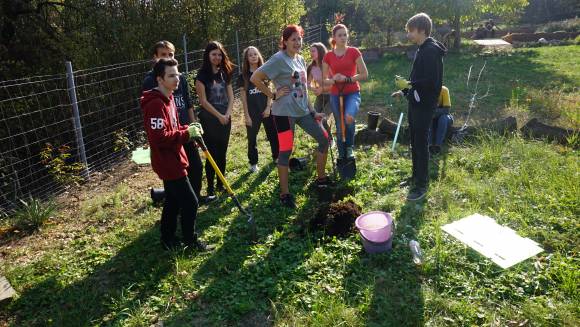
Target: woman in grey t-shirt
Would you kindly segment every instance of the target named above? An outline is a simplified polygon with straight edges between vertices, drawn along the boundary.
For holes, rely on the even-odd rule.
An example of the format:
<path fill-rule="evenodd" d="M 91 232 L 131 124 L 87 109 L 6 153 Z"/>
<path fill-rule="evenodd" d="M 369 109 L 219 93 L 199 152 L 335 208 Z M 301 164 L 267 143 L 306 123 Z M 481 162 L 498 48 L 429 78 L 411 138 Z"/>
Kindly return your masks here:
<path fill-rule="evenodd" d="M 319 122 L 324 118 L 324 114 L 316 113 L 312 109 L 308 99 L 306 65 L 303 57 L 299 54 L 302 47 L 302 37 L 304 33 L 302 27 L 295 25 L 289 25 L 283 30 L 280 51 L 274 55 L 252 75 L 251 81 L 260 91 L 273 100 L 272 109 L 271 109 L 278 135 L 279 144 L 278 171 L 281 191 L 280 200 L 283 205 L 295 209 L 295 203 L 288 186 L 288 167 L 289 159 L 293 149 L 293 144 L 295 125 L 298 125 L 318 142 L 317 165 L 317 173 L 318 177 L 316 183 L 319 188 L 328 187 L 330 181 L 325 172 L 328 144 L 328 135 Z M 276 93 L 272 92 L 264 82 L 266 80 L 271 80 L 276 88 Z"/>

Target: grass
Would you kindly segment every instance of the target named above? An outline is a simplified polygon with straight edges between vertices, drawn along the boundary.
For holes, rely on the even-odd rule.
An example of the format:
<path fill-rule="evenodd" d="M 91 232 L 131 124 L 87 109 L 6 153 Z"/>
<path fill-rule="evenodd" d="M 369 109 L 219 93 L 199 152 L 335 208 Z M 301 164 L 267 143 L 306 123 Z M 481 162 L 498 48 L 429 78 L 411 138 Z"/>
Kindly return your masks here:
<path fill-rule="evenodd" d="M 480 95 L 485 94 L 489 86 L 490 96 L 477 102 L 478 106 L 472 114 L 473 121 L 469 123 L 491 120 L 511 115 L 516 117 L 521 126 L 529 119 L 535 117 L 547 123 L 578 129 L 580 128 L 580 63 L 573 58 L 580 56 L 580 46 L 572 46 L 534 48 L 491 54 L 469 51 L 465 53 L 449 53 L 445 59 L 444 84 L 450 88 L 452 103 L 452 110 L 455 114 L 456 121 L 463 123 L 466 118 L 469 101 L 476 75 L 486 61 L 486 68 L 480 83 Z M 382 112 L 394 119 L 405 106 L 402 102 L 392 101 L 388 96 L 393 90 L 394 75 L 408 76 L 411 62 L 399 55 L 387 55 L 382 60 L 368 65 L 371 73 L 371 80 L 363 85 L 362 92 L 363 103 L 367 106 L 377 107 Z M 470 65 L 473 66 L 472 77 L 469 89 L 466 84 Z M 390 104 L 395 108 L 390 112 L 384 112 Z"/>
<path fill-rule="evenodd" d="M 224 199 L 200 210 L 197 226 L 203 238 L 219 246 L 213 253 L 166 253 L 158 246 L 160 209 L 152 206 L 147 187 L 161 185 L 149 168 L 126 164 L 119 168 L 110 187 L 88 187 L 78 195 L 80 201 L 63 207 L 38 233 L 0 246 L 3 263 L 0 273 L 8 278 L 20 296 L 0 309 L 0 326 L 151 326 L 252 326 L 516 326 L 527 323 L 534 326 L 576 326 L 580 324 L 579 270 L 579 163 L 577 150 L 539 141 L 526 140 L 517 135 L 482 135 L 472 142 L 451 147 L 431 167 L 432 184 L 428 201 L 420 204 L 404 203 L 405 191 L 397 185 L 411 173 L 407 147 L 399 146 L 393 154 L 389 146 L 358 149 L 359 177 L 348 184 L 354 190 L 352 198 L 365 210 L 392 211 L 398 227 L 391 254 L 366 255 L 356 234 L 343 239 L 325 237 L 322 233 L 305 228 L 316 210 L 318 202 L 309 185 L 315 173 L 312 169 L 290 174 L 291 191 L 297 195 L 298 211 L 280 210 L 277 200 L 277 176 L 268 160 L 268 141 L 260 134 L 261 171 L 257 174 L 248 174 L 244 142 L 231 142 L 227 176 L 243 204 L 251 206 L 258 225 L 258 242 L 252 245 L 245 220 L 230 201 Z M 475 212 L 489 215 L 539 243 L 547 251 L 505 271 L 441 232 L 440 226 Z M 495 80 L 518 78 L 530 91 L 555 86 L 568 96 L 578 87 L 578 68 L 573 72 L 563 69 L 568 58 L 539 47 L 529 59 L 517 51 L 511 56 L 487 57 Z M 453 54 L 445 61 L 457 112 L 467 95 L 461 80 L 450 79 L 463 73 L 472 61 L 482 63 L 485 57 Z M 406 69 L 392 57 L 370 66 L 371 75 L 382 83 Z M 488 108 L 503 116 L 512 93 L 496 85 Z M 372 82 L 365 85 L 364 109 L 379 105 L 377 93 L 386 94 L 387 88 L 375 82 L 374 94 L 369 89 Z M 542 84 L 524 69 L 515 67 L 511 74 L 503 71 L 513 59 L 537 71 L 551 71 Z M 410 239 L 417 239 L 423 248 L 425 264 L 414 266 L 407 244 Z M 297 156 L 307 156 L 315 146 L 303 133 L 297 132 Z M 233 132 L 232 140 L 244 140 L 245 131 L 238 125 Z M 547 64 L 544 55 L 554 55 L 557 62 Z M 564 49 L 569 53 L 579 49 L 572 47 Z"/>

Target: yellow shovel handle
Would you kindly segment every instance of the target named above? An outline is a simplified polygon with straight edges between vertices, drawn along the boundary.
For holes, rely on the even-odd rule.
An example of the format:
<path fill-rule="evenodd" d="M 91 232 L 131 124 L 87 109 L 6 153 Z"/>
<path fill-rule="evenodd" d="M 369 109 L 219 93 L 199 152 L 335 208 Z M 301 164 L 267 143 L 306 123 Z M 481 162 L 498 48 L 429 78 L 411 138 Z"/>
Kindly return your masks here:
<path fill-rule="evenodd" d="M 234 194 L 232 189 L 214 160 L 209 151 L 205 145 L 206 144 L 202 141 L 204 140 L 200 138 L 195 140 L 198 145 L 199 145 L 203 152 L 205 156 L 210 163 L 217 175 L 220 180 L 225 187 L 229 195 L 233 195 Z"/>
<path fill-rule="evenodd" d="M 209 161 L 220 180 L 225 187 L 228 193 L 228 194 L 232 195 L 233 193 L 232 189 L 219 168 L 211 155 L 207 149 L 204 152 L 204 153 L 206 157 Z"/>

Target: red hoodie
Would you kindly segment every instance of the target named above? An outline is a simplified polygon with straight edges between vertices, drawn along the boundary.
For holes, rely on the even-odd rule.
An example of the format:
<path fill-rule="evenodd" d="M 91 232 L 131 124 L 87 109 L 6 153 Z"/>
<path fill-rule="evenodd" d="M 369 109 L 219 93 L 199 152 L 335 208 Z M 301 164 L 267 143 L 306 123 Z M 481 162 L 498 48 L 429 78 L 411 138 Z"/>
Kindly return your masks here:
<path fill-rule="evenodd" d="M 168 98 L 159 91 L 155 89 L 149 91 L 145 91 L 140 99 L 143 112 L 144 124 L 147 135 L 150 148 L 152 168 L 162 180 L 175 180 L 183 177 L 187 175 L 188 161 L 183 145 L 188 142 L 190 137 L 187 130 L 188 126 L 182 125 L 180 126 L 178 122 L 177 110 L 173 100 L 173 95 Z"/>

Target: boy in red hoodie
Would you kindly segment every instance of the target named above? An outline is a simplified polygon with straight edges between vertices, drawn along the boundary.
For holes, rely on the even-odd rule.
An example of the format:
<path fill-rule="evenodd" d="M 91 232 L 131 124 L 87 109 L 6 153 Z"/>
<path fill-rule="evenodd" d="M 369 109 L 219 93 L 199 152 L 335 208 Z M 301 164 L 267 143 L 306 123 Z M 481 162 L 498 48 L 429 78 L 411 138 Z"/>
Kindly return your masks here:
<path fill-rule="evenodd" d="M 153 68 L 153 73 L 158 83 L 157 87 L 143 93 L 141 100 L 141 107 L 143 111 L 144 122 L 151 153 L 151 162 L 153 169 L 163 182 L 166 194 L 161 219 L 161 242 L 164 248 L 171 249 L 178 247 L 180 243 L 175 236 L 178 214 L 181 213 L 181 223 L 184 245 L 190 248 L 196 248 L 200 250 L 206 250 L 210 248 L 198 239 L 195 230 L 195 222 L 198 206 L 198 200 L 187 177 L 188 158 L 182 145 L 202 136 L 203 131 L 197 122 L 188 126 L 179 124 L 178 114 L 173 97 L 173 91 L 179 87 L 179 73 L 177 68 L 178 62 L 174 59 L 160 59 Z"/>

